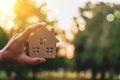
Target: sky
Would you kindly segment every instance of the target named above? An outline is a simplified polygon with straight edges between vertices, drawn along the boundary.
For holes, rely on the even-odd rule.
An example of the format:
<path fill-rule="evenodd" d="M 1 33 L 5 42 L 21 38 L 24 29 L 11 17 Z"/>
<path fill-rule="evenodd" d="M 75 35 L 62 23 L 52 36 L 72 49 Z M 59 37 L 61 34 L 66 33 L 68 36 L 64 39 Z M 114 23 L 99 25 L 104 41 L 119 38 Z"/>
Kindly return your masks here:
<path fill-rule="evenodd" d="M 47 3 L 47 9 L 49 10 L 48 13 L 49 18 L 48 16 L 48 18 L 52 20 L 53 19 L 57 19 L 58 21 L 58 27 L 60 27 L 62 29 L 66 30 L 70 29 L 70 28 L 72 25 L 72 18 L 75 16 L 79 16 L 78 12 L 78 8 L 81 7 L 83 7 L 84 6 L 86 2 L 96 3 L 101 2 L 106 2 L 106 3 L 108 2 L 120 4 L 120 0 L 36 0 L 38 4 L 42 4 L 43 2 Z M 12 10 L 13 6 L 15 0 L 0 0 L 0 11 L 1 9 L 4 13 L 4 15 L 7 14 L 11 15 L 12 14 Z M 3 20 L 4 18 L 5 19 L 3 15 L 3 19 L 1 17 L 0 20 L 0 24 L 3 24 Z M 14 22 L 8 22 L 11 23 L 11 25 L 9 26 L 7 27 L 11 28 L 10 26 L 14 24 L 12 24 Z"/>
<path fill-rule="evenodd" d="M 52 13 L 50 14 L 54 15 L 49 17 L 53 17 L 57 19 L 59 23 L 59 27 L 62 29 L 67 30 L 71 27 L 69 26 L 72 26 L 72 20 L 73 16 L 78 16 L 78 8 L 84 6 L 86 2 L 91 1 L 89 2 L 95 3 L 102 2 L 100 1 L 104 2 L 108 2 L 120 4 L 120 0 L 42 0 L 45 1 L 47 4 L 48 9 L 51 9 Z"/>

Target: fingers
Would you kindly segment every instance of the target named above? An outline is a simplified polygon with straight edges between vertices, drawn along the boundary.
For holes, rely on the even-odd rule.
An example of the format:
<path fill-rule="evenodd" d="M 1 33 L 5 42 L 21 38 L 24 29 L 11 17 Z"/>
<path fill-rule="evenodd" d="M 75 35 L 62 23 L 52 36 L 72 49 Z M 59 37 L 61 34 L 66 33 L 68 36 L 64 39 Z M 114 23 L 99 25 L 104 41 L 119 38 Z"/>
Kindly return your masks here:
<path fill-rule="evenodd" d="M 26 57 L 25 63 L 28 64 L 37 64 L 41 63 L 46 62 L 46 59 L 42 58 L 32 58 L 28 57 L 27 59 Z"/>
<path fill-rule="evenodd" d="M 17 34 L 11 37 L 11 38 L 8 42 L 4 48 L 5 49 L 6 47 L 6 49 L 12 46 L 13 46 L 13 45 L 17 40 L 18 42 L 17 36 L 18 38 L 21 33 L 20 33 L 18 34 Z"/>
<path fill-rule="evenodd" d="M 45 22 L 41 22 L 41 23 L 34 24 L 30 26 L 25 30 L 21 36 L 22 39 L 25 40 L 28 38 L 31 33 L 32 32 L 41 27 L 45 26 L 46 23 Z"/>

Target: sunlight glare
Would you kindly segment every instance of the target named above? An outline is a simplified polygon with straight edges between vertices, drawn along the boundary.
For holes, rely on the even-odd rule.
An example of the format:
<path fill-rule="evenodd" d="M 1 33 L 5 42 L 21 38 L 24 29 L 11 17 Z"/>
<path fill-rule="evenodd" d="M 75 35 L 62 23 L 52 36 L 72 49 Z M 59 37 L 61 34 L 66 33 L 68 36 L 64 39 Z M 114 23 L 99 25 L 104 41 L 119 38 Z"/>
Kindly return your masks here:
<path fill-rule="evenodd" d="M 67 54 L 66 55 L 68 59 L 72 59 L 74 56 L 74 46 L 69 44 L 67 47 Z"/>
<path fill-rule="evenodd" d="M 114 21 L 114 15 L 110 13 L 110 15 L 109 13 L 106 17 L 107 21 L 111 22 Z"/>
<path fill-rule="evenodd" d="M 10 20 L 10 21 L 7 22 L 6 27 L 7 29 L 11 29 L 14 25 L 14 22 Z"/>
<path fill-rule="evenodd" d="M 1 26 L 7 30 L 10 30 L 14 25 L 14 24 L 13 20 L 15 15 L 14 14 L 13 9 L 15 2 L 15 0 L 0 0 L 0 14 L 1 12 L 0 16 L 1 20 L 0 18 L 0 26 Z"/>
<path fill-rule="evenodd" d="M 70 31 L 66 31 L 66 38 L 71 41 L 75 40 L 74 39 L 74 36 Z"/>
<path fill-rule="evenodd" d="M 16 0 L 0 0 L 0 12 L 4 14 L 11 15 L 9 14 L 13 13 L 13 8 L 15 1 Z"/>
<path fill-rule="evenodd" d="M 84 24 L 80 24 L 79 30 L 82 31 L 86 30 L 85 29 L 85 25 Z"/>
<path fill-rule="evenodd" d="M 26 20 L 30 23 L 35 23 L 39 22 L 39 20 L 37 16 L 34 16 L 29 18 Z"/>

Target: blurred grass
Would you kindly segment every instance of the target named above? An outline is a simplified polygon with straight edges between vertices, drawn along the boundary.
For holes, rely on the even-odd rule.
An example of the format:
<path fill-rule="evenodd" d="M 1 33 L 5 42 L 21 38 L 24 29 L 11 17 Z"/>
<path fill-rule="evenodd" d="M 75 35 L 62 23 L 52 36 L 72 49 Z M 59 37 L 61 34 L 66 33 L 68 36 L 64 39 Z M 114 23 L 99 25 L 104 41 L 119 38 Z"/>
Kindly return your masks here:
<path fill-rule="evenodd" d="M 78 73 L 77 72 L 67 71 L 62 71 L 64 72 L 58 71 L 41 71 L 34 73 L 31 71 L 29 72 L 27 76 L 28 76 L 28 79 L 26 80 L 91 80 L 92 75 L 91 71 L 87 70 L 89 71 L 84 72 L 86 71 L 82 71 Z M 16 73 L 14 72 L 12 72 L 10 77 L 8 78 L 5 71 L 1 70 L 0 73 L 0 80 L 15 80 Z M 101 76 L 101 74 L 99 71 L 96 77 L 97 79 L 98 80 L 99 80 Z M 107 79 L 111 76 L 110 75 L 107 71 L 106 75 L 106 79 L 109 80 Z M 115 77 L 117 78 L 115 79 L 119 80 L 120 78 L 119 77 L 120 75 Z M 32 79 L 33 77 L 34 74 L 35 79 Z"/>
<path fill-rule="evenodd" d="M 40 72 L 36 73 L 36 76 L 34 76 L 38 79 L 45 80 L 73 80 L 74 79 L 75 80 L 77 76 L 77 73 L 75 72 L 64 72 L 50 71 L 42 71 L 44 72 Z"/>
<path fill-rule="evenodd" d="M 77 80 L 79 79 L 74 79 L 62 78 L 47 78 L 45 79 L 37 79 L 40 80 Z"/>

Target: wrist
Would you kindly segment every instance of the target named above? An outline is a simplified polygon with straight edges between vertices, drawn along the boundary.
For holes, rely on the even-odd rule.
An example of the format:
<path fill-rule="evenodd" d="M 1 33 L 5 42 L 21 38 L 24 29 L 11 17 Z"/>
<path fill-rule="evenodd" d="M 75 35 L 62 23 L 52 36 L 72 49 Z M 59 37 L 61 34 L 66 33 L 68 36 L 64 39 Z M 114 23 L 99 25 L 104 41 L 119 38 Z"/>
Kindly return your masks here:
<path fill-rule="evenodd" d="M 5 64 L 6 62 L 4 59 L 4 51 L 0 50 L 0 64 Z"/>

